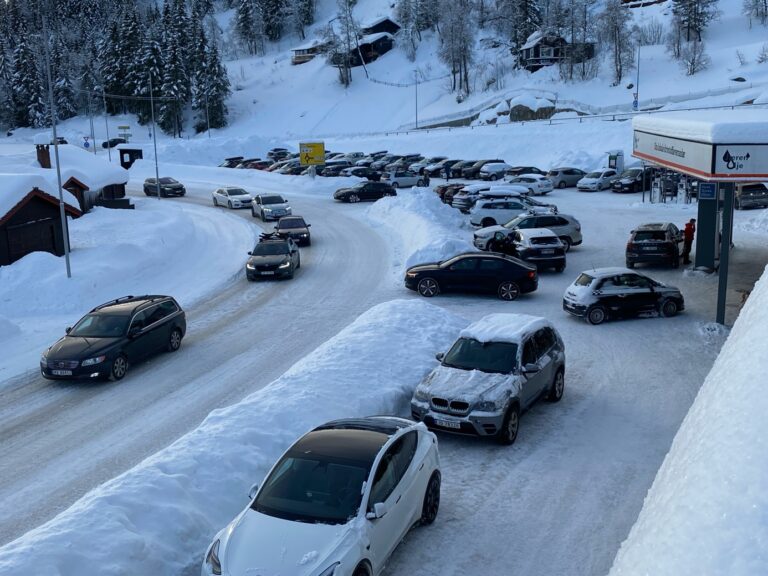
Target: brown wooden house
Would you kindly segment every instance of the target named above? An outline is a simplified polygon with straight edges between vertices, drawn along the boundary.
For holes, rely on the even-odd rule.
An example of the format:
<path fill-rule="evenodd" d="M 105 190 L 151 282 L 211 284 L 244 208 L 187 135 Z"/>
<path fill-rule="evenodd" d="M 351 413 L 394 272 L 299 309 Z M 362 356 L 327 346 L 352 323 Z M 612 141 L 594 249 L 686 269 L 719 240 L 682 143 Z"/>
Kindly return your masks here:
<path fill-rule="evenodd" d="M 532 34 L 518 52 L 518 62 L 525 69 L 533 72 L 545 66 L 556 64 L 571 59 L 575 63 L 591 59 L 595 54 L 595 43 L 569 43 L 562 37 L 555 34 L 540 31 Z"/>
<path fill-rule="evenodd" d="M 45 179 L 37 175 L 0 175 L 0 265 L 8 265 L 33 252 L 44 251 L 60 256 L 64 254 L 64 234 L 68 234 L 68 230 L 62 229 L 60 214 L 59 199 L 53 196 L 51 188 Z M 75 219 L 83 213 L 75 206 L 76 201 L 70 194 L 65 193 L 65 213 Z"/>

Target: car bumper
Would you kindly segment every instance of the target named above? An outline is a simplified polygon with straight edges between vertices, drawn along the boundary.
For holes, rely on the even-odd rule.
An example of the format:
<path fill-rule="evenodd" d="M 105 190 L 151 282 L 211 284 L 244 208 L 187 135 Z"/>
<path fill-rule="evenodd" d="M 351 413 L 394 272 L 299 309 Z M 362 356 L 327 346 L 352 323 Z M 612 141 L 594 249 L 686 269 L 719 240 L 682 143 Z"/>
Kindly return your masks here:
<path fill-rule="evenodd" d="M 291 211 L 269 212 L 264 211 L 264 220 L 277 220 L 283 217 L 292 215 Z M 256 210 L 256 208 L 253 209 Z"/>
<path fill-rule="evenodd" d="M 41 374 L 44 378 L 52 380 L 92 380 L 106 378 L 110 375 L 110 361 L 108 359 L 99 364 L 85 367 L 81 366 L 72 370 L 68 370 L 69 374 L 54 374 L 54 369 L 40 365 Z"/>
<path fill-rule="evenodd" d="M 255 269 L 253 270 L 246 268 L 246 275 L 249 280 L 283 278 L 291 275 L 292 271 L 291 268 L 271 270 L 261 270 Z"/>
<path fill-rule="evenodd" d="M 544 256 L 526 257 L 523 259 L 527 262 L 537 265 L 538 268 L 545 267 L 555 267 L 565 265 L 566 261 L 566 257 L 563 255 L 557 256 Z"/>
<path fill-rule="evenodd" d="M 562 305 L 564 311 L 572 315 L 579 317 L 585 317 L 587 310 L 587 306 L 578 304 L 572 303 L 564 299 Z"/>
<path fill-rule="evenodd" d="M 503 411 L 497 413 L 471 412 L 464 416 L 445 414 L 433 411 L 427 403 L 411 402 L 411 414 L 413 419 L 423 423 L 430 429 L 454 434 L 480 436 L 495 436 L 502 427 L 505 415 Z"/>
<path fill-rule="evenodd" d="M 483 238 L 475 237 L 473 241 L 473 245 L 477 248 L 481 250 L 487 250 L 489 242 L 490 242 L 490 238 Z"/>
<path fill-rule="evenodd" d="M 677 254 L 663 253 L 626 253 L 626 261 L 630 263 L 659 262 L 667 262 L 677 257 Z"/>
<path fill-rule="evenodd" d="M 413 290 L 417 290 L 418 278 L 411 278 L 406 276 L 404 280 L 404 284 L 407 289 Z"/>
<path fill-rule="evenodd" d="M 576 188 L 578 189 L 577 190 L 581 192 L 593 192 L 598 191 L 598 187 L 596 186 L 590 186 L 588 187 L 584 186 L 580 186 Z"/>

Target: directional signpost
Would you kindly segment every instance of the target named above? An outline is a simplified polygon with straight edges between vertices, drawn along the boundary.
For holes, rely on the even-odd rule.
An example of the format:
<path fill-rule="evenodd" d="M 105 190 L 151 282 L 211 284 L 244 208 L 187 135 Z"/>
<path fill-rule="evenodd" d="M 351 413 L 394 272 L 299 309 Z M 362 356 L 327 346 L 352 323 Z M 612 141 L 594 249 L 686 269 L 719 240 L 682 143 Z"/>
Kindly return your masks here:
<path fill-rule="evenodd" d="M 307 166 L 311 167 L 310 175 L 314 178 L 315 174 L 315 166 L 325 164 L 325 153 L 324 142 L 302 142 L 299 144 L 300 160 L 300 164 L 303 166 Z"/>
<path fill-rule="evenodd" d="M 86 150 L 87 149 L 90 147 L 89 137 L 87 136 L 83 136 L 84 142 L 83 141 L 83 146 Z"/>

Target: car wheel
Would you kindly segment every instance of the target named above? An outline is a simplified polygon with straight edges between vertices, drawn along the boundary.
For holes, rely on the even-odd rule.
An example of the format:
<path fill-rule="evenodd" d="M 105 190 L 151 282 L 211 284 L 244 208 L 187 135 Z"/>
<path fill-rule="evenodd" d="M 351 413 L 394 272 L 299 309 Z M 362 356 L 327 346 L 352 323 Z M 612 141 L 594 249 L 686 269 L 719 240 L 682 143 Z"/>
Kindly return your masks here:
<path fill-rule="evenodd" d="M 508 410 L 504 418 L 501 428 L 496 436 L 497 442 L 503 445 L 513 445 L 518 435 L 519 427 L 519 420 L 520 414 L 519 407 L 515 402 Z"/>
<path fill-rule="evenodd" d="M 439 286 L 436 280 L 432 278 L 424 278 L 419 281 L 417 286 L 417 290 L 420 295 L 424 297 L 432 297 L 436 296 L 439 292 Z"/>
<path fill-rule="evenodd" d="M 483 227 L 487 227 L 496 225 L 496 223 L 495 219 L 491 218 L 484 218 L 481 222 L 481 226 Z"/>
<path fill-rule="evenodd" d="M 300 256 L 297 261 L 297 263 L 296 268 L 299 269 L 301 268 L 301 261 Z"/>
<path fill-rule="evenodd" d="M 558 188 L 561 189 L 567 188 L 566 187 L 566 182 L 564 181 L 560 181 L 558 184 Z"/>
<path fill-rule="evenodd" d="M 424 496 L 422 508 L 422 513 L 420 521 L 420 525 L 429 525 L 433 523 L 438 513 L 440 501 L 440 495 L 441 479 L 439 471 L 434 471 L 431 476 Z"/>
<path fill-rule="evenodd" d="M 660 312 L 662 316 L 667 317 L 671 317 L 675 316 L 678 312 L 679 308 L 677 302 L 671 299 L 667 299 L 661 302 L 660 308 Z"/>
<path fill-rule="evenodd" d="M 553 403 L 560 401 L 563 395 L 564 389 L 564 369 L 560 368 L 557 372 L 554 379 L 551 387 L 547 397 L 547 400 Z"/>
<path fill-rule="evenodd" d="M 491 174 L 489 179 L 492 181 L 496 181 L 498 178 L 499 177 L 495 174 Z"/>
<path fill-rule="evenodd" d="M 391 183 L 391 186 L 394 188 L 399 188 L 399 183 L 396 181 L 395 181 Z"/>
<path fill-rule="evenodd" d="M 634 269 L 635 267 L 635 263 L 633 262 L 627 261 L 626 263 L 626 267 L 630 269 Z"/>
<path fill-rule="evenodd" d="M 214 196 L 213 199 L 213 203 L 214 207 L 218 207 L 218 203 L 216 198 Z"/>
<path fill-rule="evenodd" d="M 504 281 L 499 285 L 498 290 L 498 295 L 500 299 L 507 301 L 513 301 L 517 299 L 520 293 L 520 289 L 516 283 L 509 281 Z"/>
<path fill-rule="evenodd" d="M 534 196 L 535 194 L 534 190 L 532 189 L 534 188 L 528 188 L 528 191 L 529 195 Z"/>
<path fill-rule="evenodd" d="M 564 263 L 562 264 L 560 264 L 555 267 L 555 271 L 558 273 L 562 273 L 565 269 L 566 268 L 566 264 Z"/>
<path fill-rule="evenodd" d="M 586 318 L 588 322 L 593 325 L 598 325 L 602 323 L 606 320 L 607 316 L 606 310 L 601 306 L 592 306 L 587 312 Z"/>
<path fill-rule="evenodd" d="M 174 328 L 169 337 L 167 348 L 168 352 L 174 352 L 178 350 L 181 344 L 182 338 L 182 334 L 180 329 Z"/>
<path fill-rule="evenodd" d="M 369 571 L 365 566 L 366 565 L 360 564 L 355 570 L 353 574 L 353 576 L 370 576 L 370 572 Z"/>
<path fill-rule="evenodd" d="M 567 237 L 561 237 L 560 239 L 563 244 L 564 244 L 566 253 L 570 251 L 572 244 L 571 239 Z"/>
<path fill-rule="evenodd" d="M 227 205 L 229 209 L 232 209 L 233 208 L 232 203 L 231 201 L 228 201 Z"/>
<path fill-rule="evenodd" d="M 349 202 L 352 203 L 356 203 L 360 201 L 360 199 L 358 195 L 356 194 L 351 194 L 349 197 Z"/>
<path fill-rule="evenodd" d="M 111 367 L 110 375 L 110 379 L 114 381 L 118 381 L 122 379 L 125 375 L 127 371 L 128 367 L 128 361 L 124 354 L 119 354 L 114 360 Z"/>
<path fill-rule="evenodd" d="M 265 222 L 266 220 L 265 214 L 263 210 L 261 210 L 260 213 L 260 219 Z"/>

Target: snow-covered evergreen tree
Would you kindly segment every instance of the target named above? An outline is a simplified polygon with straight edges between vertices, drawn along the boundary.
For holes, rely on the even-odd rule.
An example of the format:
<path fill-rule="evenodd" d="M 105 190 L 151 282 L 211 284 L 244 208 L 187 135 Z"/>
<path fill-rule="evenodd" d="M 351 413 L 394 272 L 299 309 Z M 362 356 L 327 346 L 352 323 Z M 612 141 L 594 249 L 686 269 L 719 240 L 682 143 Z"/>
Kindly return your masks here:
<path fill-rule="evenodd" d="M 13 95 L 13 64 L 10 50 L 7 48 L 3 37 L 0 35 L 0 127 L 7 128 L 13 127 L 15 122 L 14 113 L 16 106 Z"/>
<path fill-rule="evenodd" d="M 234 25 L 235 32 L 240 41 L 249 54 L 256 54 L 263 51 L 263 44 L 264 40 L 262 31 L 263 27 L 260 10 L 254 0 L 240 0 L 236 10 Z"/>
<path fill-rule="evenodd" d="M 289 0 L 288 10 L 290 26 L 303 40 L 305 37 L 305 28 L 313 23 L 315 18 L 315 0 Z"/>
<path fill-rule="evenodd" d="M 287 0 L 257 0 L 263 23 L 264 33 L 269 41 L 276 41 L 281 38 L 283 31 L 284 20 L 287 9 Z"/>
<path fill-rule="evenodd" d="M 542 15 L 536 0 L 497 0 L 497 9 L 495 19 L 497 30 L 509 39 L 514 48 L 520 48 L 532 33 L 540 29 L 542 24 Z"/>
<path fill-rule="evenodd" d="M 14 125 L 19 126 L 44 127 L 48 122 L 48 108 L 46 104 L 45 88 L 37 56 L 28 43 L 35 40 L 24 33 L 17 40 L 16 46 L 13 52 L 13 75 L 12 79 L 13 93 L 13 99 L 15 103 L 14 116 Z"/>
<path fill-rule="evenodd" d="M 768 24 L 768 0 L 744 0 L 743 5 L 743 12 L 748 18 L 756 20 L 763 25 Z"/>
<path fill-rule="evenodd" d="M 52 42 L 51 53 L 51 71 L 53 82 L 53 87 L 54 99 L 58 121 L 65 120 L 77 115 L 77 101 L 73 84 L 71 79 L 72 71 L 66 48 L 60 34 L 57 34 Z"/>
<path fill-rule="evenodd" d="M 449 67 L 452 77 L 452 90 L 459 92 L 458 98 L 462 99 L 470 93 L 469 70 L 474 58 L 473 50 L 474 42 L 474 26 L 472 20 L 472 5 L 470 0 L 442 0 L 440 6 L 440 35 L 441 43 L 439 55 L 441 60 Z"/>
<path fill-rule="evenodd" d="M 225 68 L 222 64 L 216 44 L 212 42 L 206 51 L 205 64 L 198 77 L 195 87 L 195 93 L 192 107 L 196 110 L 196 122 L 195 127 L 198 132 L 205 130 L 210 123 L 210 128 L 219 128 L 227 125 L 227 113 L 226 100 L 231 93 L 230 82 Z"/>
<path fill-rule="evenodd" d="M 679 20 L 680 24 L 685 31 L 686 37 L 686 41 L 689 42 L 695 38 L 700 43 L 702 39 L 702 33 L 712 20 L 719 16 L 717 5 L 718 0 L 673 0 L 673 5 L 672 9 L 673 13 Z"/>
<path fill-rule="evenodd" d="M 401 27 L 399 35 L 403 47 L 409 60 L 414 61 L 415 59 L 419 34 L 416 24 L 416 9 L 415 0 L 398 0 L 395 6 L 395 19 Z"/>

